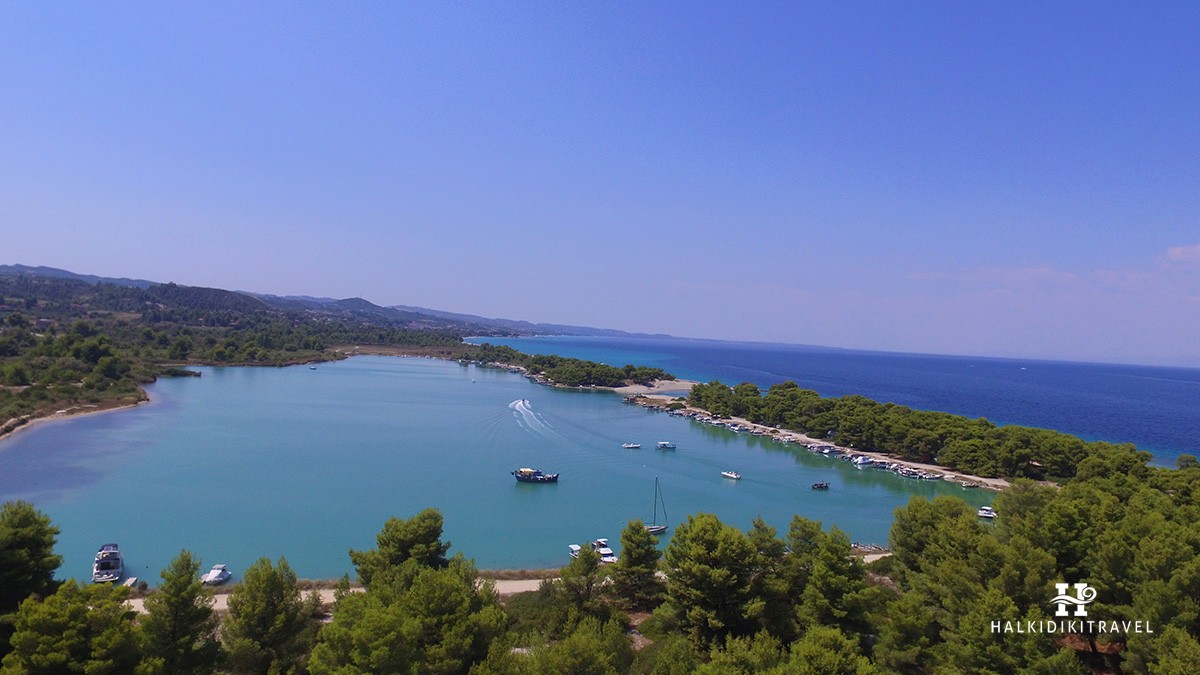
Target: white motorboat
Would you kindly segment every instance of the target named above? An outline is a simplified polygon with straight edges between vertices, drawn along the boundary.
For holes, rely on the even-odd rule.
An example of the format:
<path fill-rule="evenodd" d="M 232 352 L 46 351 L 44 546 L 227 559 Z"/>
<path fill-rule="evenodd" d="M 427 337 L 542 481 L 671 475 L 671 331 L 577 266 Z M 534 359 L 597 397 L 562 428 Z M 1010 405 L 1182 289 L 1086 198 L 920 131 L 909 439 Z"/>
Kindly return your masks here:
<path fill-rule="evenodd" d="M 978 509 L 977 513 L 978 517 L 992 519 L 996 518 L 998 514 L 992 507 L 988 506 L 983 506 Z"/>
<path fill-rule="evenodd" d="M 627 449 L 637 449 L 641 448 L 641 444 L 637 443 L 625 443 L 620 447 Z"/>
<path fill-rule="evenodd" d="M 739 472 L 733 471 L 722 471 L 721 474 L 723 477 L 735 480 L 740 480 L 741 476 Z"/>
<path fill-rule="evenodd" d="M 675 443 L 668 441 L 660 441 L 656 444 L 658 449 L 667 450 L 673 450 L 677 447 Z"/>
<path fill-rule="evenodd" d="M 228 570 L 225 564 L 215 564 L 210 571 L 201 576 L 201 583 L 207 585 L 219 585 L 227 581 L 231 578 L 231 574 Z"/>
<path fill-rule="evenodd" d="M 117 544 L 112 543 L 101 546 L 95 558 L 92 579 L 93 583 L 108 583 L 117 582 L 123 574 L 123 559 Z"/>

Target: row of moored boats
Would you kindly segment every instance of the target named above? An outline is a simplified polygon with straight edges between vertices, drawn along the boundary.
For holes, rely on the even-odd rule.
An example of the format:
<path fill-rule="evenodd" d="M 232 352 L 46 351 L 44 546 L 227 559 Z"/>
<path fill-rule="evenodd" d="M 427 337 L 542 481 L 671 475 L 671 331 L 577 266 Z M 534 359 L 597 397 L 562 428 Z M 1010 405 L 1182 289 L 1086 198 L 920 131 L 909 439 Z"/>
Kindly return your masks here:
<path fill-rule="evenodd" d="M 109 543 L 101 546 L 94 559 L 92 577 L 92 583 L 115 583 L 121 580 L 125 574 L 124 561 L 118 545 L 114 543 Z M 200 581 L 206 585 L 219 585 L 229 580 L 232 576 L 225 564 L 217 564 L 208 572 L 201 576 Z"/>

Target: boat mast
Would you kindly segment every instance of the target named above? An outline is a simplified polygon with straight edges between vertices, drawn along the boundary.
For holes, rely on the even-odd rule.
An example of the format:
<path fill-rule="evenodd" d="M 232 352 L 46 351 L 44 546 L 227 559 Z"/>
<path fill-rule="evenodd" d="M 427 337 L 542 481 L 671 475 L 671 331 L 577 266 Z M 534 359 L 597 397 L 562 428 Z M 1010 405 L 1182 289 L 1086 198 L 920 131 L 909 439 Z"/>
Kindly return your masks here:
<path fill-rule="evenodd" d="M 654 508 L 654 515 L 652 525 L 657 525 L 657 510 L 659 494 L 659 480 L 657 475 L 655 481 Z"/>
<path fill-rule="evenodd" d="M 661 500 L 664 514 L 664 523 L 669 525 L 669 517 L 666 510 L 665 501 L 661 494 L 658 476 L 655 477 L 655 495 L 654 518 L 653 525 L 657 525 L 657 508 Z"/>

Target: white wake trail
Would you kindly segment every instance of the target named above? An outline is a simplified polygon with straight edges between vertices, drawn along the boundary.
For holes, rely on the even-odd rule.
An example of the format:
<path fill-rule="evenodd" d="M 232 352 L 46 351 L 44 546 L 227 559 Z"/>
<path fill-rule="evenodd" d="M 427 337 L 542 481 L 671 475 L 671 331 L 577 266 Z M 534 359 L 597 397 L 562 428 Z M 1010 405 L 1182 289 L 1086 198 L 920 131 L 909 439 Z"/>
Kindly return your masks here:
<path fill-rule="evenodd" d="M 533 411 L 527 399 L 519 399 L 511 402 L 508 406 L 512 411 L 520 426 L 528 431 L 550 438 L 556 438 L 558 435 L 550 424 L 539 414 Z"/>

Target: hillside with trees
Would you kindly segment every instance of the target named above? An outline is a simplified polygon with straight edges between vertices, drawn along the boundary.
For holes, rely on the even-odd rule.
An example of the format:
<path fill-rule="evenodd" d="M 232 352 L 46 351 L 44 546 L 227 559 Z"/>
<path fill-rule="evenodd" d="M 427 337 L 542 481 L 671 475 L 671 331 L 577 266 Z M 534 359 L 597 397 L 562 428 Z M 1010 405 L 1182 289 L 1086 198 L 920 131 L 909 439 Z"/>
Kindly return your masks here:
<path fill-rule="evenodd" d="M 510 349 L 465 344 L 462 337 L 475 333 L 480 326 L 406 312 L 387 312 L 361 299 L 316 304 L 325 307 L 319 312 L 307 304 L 269 303 L 257 297 L 233 291 L 168 284 L 93 282 L 59 276 L 0 273 L 0 436 L 31 418 L 59 410 L 82 411 L 132 404 L 147 398 L 140 386 L 160 376 L 185 375 L 189 365 L 275 366 L 340 359 L 353 347 L 386 348 L 400 352 L 518 365 L 545 381 L 570 386 L 612 386 L 672 377 L 660 370 L 627 365 L 623 368 L 563 357 L 525 355 Z"/>

